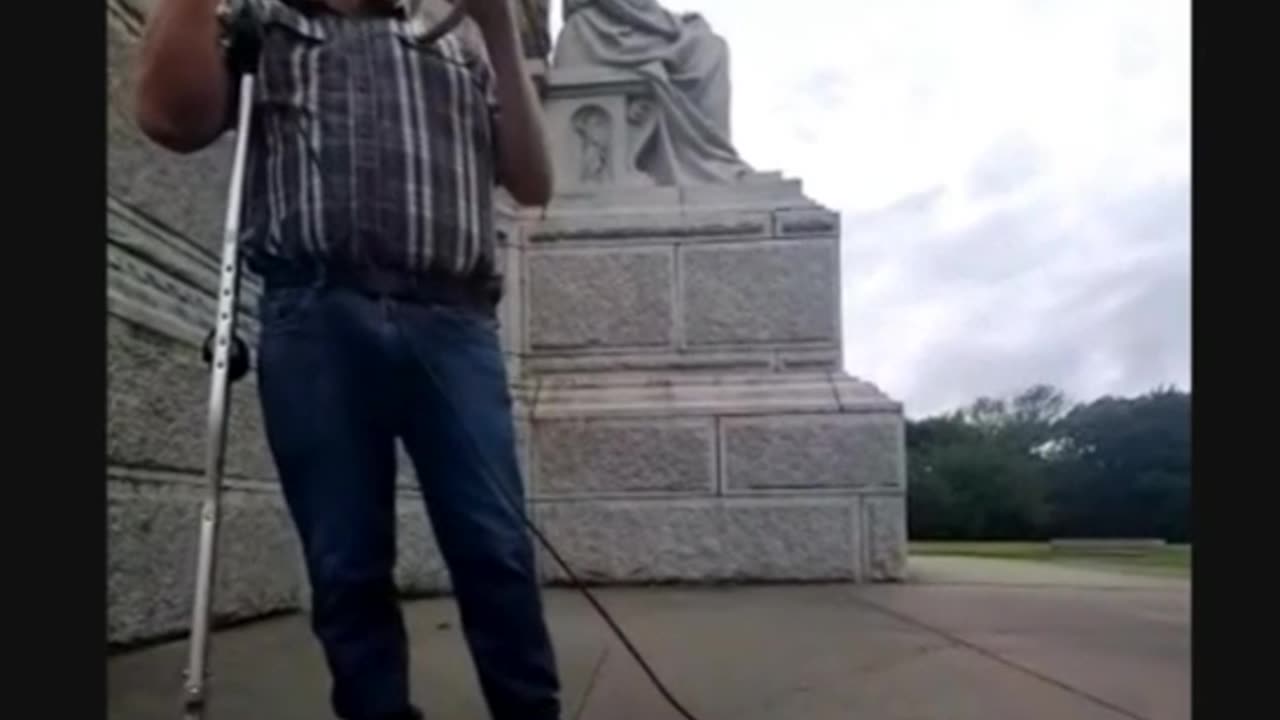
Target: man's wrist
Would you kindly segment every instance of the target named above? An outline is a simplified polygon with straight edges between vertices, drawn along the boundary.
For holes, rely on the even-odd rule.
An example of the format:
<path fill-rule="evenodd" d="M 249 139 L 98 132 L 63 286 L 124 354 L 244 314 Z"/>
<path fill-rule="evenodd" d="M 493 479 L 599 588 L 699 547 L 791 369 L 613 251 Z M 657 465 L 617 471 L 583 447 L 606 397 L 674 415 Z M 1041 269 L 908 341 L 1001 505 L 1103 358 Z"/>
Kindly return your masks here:
<path fill-rule="evenodd" d="M 471 0 L 471 2 L 494 2 L 495 8 L 476 20 L 483 40 L 493 60 L 505 59 L 520 60 L 520 40 L 515 13 L 509 0 Z M 499 4 L 503 9 L 498 9 Z"/>
<path fill-rule="evenodd" d="M 495 32 L 505 32 L 515 29 L 517 16 L 511 0 L 468 0 L 468 9 L 482 31 L 486 33 Z M 477 8 L 483 4 L 483 11 Z"/>

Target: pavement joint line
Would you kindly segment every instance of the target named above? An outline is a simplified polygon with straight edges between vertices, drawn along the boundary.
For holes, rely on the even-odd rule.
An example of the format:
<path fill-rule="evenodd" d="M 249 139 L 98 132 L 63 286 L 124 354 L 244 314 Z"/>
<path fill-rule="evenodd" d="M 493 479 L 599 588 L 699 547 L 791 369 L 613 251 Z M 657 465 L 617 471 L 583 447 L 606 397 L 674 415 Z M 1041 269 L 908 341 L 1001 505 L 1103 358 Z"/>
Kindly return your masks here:
<path fill-rule="evenodd" d="M 917 619 L 907 614 L 891 609 L 862 596 L 855 590 L 849 595 L 855 603 L 917 628 L 944 638 L 954 645 L 969 650 L 1006 667 L 1020 672 L 1132 720 L 1151 720 L 1112 702 L 1016 661 L 1012 660 L 952 632 Z"/>
<path fill-rule="evenodd" d="M 857 674 L 864 677 L 875 675 L 891 670 L 900 666 L 909 664 L 921 658 L 949 648 L 955 647 L 955 644 L 946 638 L 942 638 L 943 642 L 922 646 L 914 649 L 905 656 L 890 658 L 863 666 L 856 669 Z"/>
<path fill-rule="evenodd" d="M 586 710 L 590 698 L 594 690 L 602 670 L 608 658 L 610 649 L 607 642 L 602 649 L 600 655 L 595 664 L 580 698 L 577 711 L 573 715 L 574 720 L 581 720 Z"/>

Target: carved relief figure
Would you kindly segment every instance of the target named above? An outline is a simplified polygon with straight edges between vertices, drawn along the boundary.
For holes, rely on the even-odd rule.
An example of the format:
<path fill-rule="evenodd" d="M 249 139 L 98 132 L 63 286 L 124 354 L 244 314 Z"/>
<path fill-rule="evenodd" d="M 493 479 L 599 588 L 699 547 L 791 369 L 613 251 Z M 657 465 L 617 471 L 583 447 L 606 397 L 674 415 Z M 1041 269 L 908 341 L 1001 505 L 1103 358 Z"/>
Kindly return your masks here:
<path fill-rule="evenodd" d="M 587 106 L 575 113 L 571 123 L 580 141 L 581 173 L 580 180 L 585 183 L 601 183 L 612 179 L 613 175 L 610 165 L 610 144 L 612 125 L 610 116 L 602 109 L 596 106 Z"/>
<path fill-rule="evenodd" d="M 662 185 L 735 181 L 752 169 L 739 157 L 730 140 L 730 91 L 728 46 L 698 14 L 675 15 L 660 6 L 656 0 L 564 0 L 564 24 L 555 51 L 553 67 L 602 67 L 632 71 L 645 77 L 653 88 L 658 119 L 647 137 L 636 143 L 635 166 Z"/>

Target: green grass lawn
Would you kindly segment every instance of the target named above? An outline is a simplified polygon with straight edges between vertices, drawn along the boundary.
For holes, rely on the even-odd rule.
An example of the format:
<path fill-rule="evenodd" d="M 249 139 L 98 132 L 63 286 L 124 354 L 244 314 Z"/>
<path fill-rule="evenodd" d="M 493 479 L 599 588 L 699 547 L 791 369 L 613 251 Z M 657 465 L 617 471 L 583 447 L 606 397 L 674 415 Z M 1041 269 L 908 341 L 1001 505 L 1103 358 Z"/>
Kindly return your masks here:
<path fill-rule="evenodd" d="M 910 554 L 924 556 L 958 556 L 1043 562 L 1066 565 L 1095 567 L 1125 572 L 1162 575 L 1190 576 L 1191 545 L 1169 545 L 1144 551 L 1140 554 L 1119 556 L 1094 553 L 1088 551 L 1053 549 L 1049 543 L 1035 542 L 953 542 L 913 541 L 910 545 Z"/>

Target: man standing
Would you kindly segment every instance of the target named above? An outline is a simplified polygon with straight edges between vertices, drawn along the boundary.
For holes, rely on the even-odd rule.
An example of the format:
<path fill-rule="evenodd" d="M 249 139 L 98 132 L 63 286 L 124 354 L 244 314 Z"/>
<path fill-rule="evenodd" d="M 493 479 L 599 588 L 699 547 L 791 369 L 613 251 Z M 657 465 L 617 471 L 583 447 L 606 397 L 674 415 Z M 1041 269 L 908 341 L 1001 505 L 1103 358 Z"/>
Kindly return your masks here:
<path fill-rule="evenodd" d="M 534 568 L 533 549 L 520 515 L 523 499 L 505 369 L 497 335 L 495 308 L 501 283 L 496 268 L 493 189 L 500 182 L 521 204 L 545 205 L 551 191 L 551 171 L 535 94 L 523 64 L 515 12 L 509 0 L 471 0 L 468 21 L 435 43 L 424 43 L 428 11 L 441 10 L 436 0 L 252 0 L 263 34 L 245 198 L 246 260 L 264 279 L 258 373 L 266 432 L 289 509 L 301 539 L 312 590 L 312 624 L 332 672 L 332 706 L 343 720 L 421 718 L 409 699 L 407 638 L 395 593 L 395 439 L 401 438 L 412 460 L 459 606 L 464 632 L 494 720 L 558 720 L 558 680 Z M 227 69 L 214 0 L 158 0 L 143 38 L 137 100 L 138 124 L 155 142 L 177 152 L 193 152 L 216 141 L 235 116 L 236 80 Z"/>

